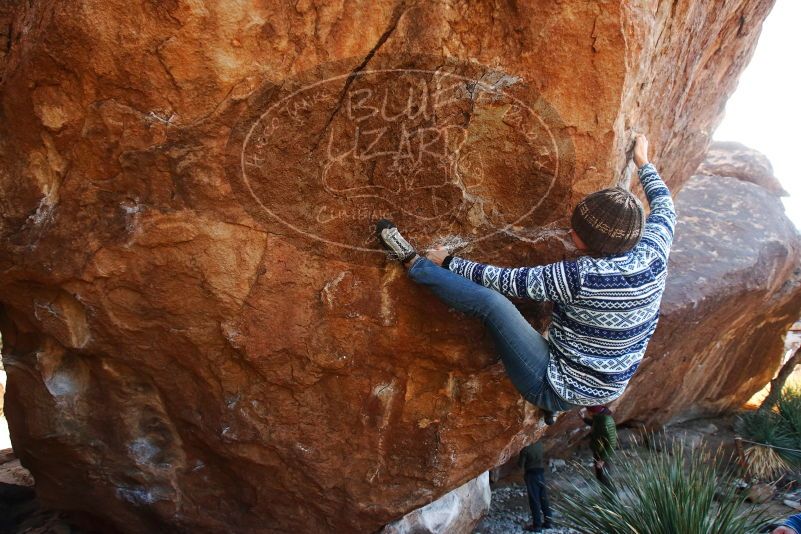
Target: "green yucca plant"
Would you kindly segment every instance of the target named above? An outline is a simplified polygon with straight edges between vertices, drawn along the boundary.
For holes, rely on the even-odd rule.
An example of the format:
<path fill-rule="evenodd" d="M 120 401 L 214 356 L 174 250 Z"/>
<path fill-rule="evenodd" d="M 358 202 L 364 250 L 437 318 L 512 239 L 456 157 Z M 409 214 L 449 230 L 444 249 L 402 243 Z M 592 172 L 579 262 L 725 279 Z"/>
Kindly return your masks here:
<path fill-rule="evenodd" d="M 787 431 L 794 438 L 797 449 L 801 448 L 801 388 L 786 387 L 783 390 L 776 404 L 779 416 L 784 423 Z M 801 462 L 801 453 L 798 458 Z"/>
<path fill-rule="evenodd" d="M 761 409 L 751 412 L 746 412 L 740 415 L 735 423 L 735 429 L 744 439 L 777 448 L 771 450 L 791 466 L 801 465 L 801 452 L 798 452 L 801 441 L 793 426 L 801 416 L 801 402 L 798 397 L 793 397 L 783 391 L 776 406 L 780 406 L 778 412 L 768 409 Z"/>
<path fill-rule="evenodd" d="M 754 532 L 765 523 L 762 513 L 752 506 L 741 511 L 745 497 L 735 495 L 735 486 L 729 475 L 719 474 L 717 467 L 717 457 L 705 452 L 693 451 L 685 455 L 682 445 L 674 442 L 661 454 L 644 457 L 637 455 L 618 455 L 613 461 L 616 467 L 611 476 L 613 486 L 611 490 L 594 483 L 590 490 L 565 493 L 556 506 L 564 516 L 564 523 L 583 534 L 609 533 L 614 534 L 742 534 Z"/>

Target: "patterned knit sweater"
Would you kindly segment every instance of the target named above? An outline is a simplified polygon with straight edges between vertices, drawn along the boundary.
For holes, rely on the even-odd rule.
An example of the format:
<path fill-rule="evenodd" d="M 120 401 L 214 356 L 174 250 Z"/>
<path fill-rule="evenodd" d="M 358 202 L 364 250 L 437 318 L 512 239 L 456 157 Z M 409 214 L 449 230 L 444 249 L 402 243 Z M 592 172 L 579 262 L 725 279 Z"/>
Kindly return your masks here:
<path fill-rule="evenodd" d="M 587 256 L 536 267 L 502 268 L 453 257 L 448 265 L 449 270 L 508 296 L 554 302 L 553 314 L 548 336 L 550 359 L 547 373 L 549 382 L 557 394 L 567 402 L 578 405 L 604 405 L 620 396 L 638 367 L 658 321 L 660 301 L 664 290 L 669 252 L 673 237 L 676 215 L 670 192 L 652 164 L 648 162 L 637 170 L 651 208 L 641 239 L 632 250 L 622 255 L 597 258 Z"/>

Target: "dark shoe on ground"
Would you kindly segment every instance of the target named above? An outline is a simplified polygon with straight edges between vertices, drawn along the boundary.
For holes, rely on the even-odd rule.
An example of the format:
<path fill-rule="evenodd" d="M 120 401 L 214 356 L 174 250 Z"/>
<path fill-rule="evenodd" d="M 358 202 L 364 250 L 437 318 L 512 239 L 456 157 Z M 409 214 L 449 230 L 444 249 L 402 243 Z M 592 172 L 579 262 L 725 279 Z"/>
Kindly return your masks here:
<path fill-rule="evenodd" d="M 543 528 L 532 524 L 529 524 L 524 527 L 525 532 L 526 531 L 533 532 L 543 532 Z"/>
<path fill-rule="evenodd" d="M 543 419 L 545 423 L 545 424 L 549 426 L 554 424 L 555 420 L 555 413 L 550 411 L 543 411 Z"/>
<path fill-rule="evenodd" d="M 543 524 L 543 528 L 546 529 L 550 529 L 555 528 L 554 524 L 551 519 L 546 519 L 544 523 Z"/>
<path fill-rule="evenodd" d="M 417 254 L 415 250 L 411 245 L 400 233 L 396 226 L 390 220 L 382 219 L 376 223 L 376 233 L 378 238 L 382 245 L 392 253 L 394 257 L 404 263 L 412 259 Z"/>

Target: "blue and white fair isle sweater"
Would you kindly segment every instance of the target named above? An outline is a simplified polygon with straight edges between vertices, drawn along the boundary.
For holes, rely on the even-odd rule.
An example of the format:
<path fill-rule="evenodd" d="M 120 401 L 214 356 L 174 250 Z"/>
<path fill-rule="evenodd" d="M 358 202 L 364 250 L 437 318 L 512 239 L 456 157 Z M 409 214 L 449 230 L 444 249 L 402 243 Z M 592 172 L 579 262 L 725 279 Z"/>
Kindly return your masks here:
<path fill-rule="evenodd" d="M 508 296 L 554 302 L 553 314 L 548 336 L 550 358 L 547 375 L 555 392 L 567 402 L 578 405 L 604 405 L 620 396 L 638 367 L 657 324 L 661 299 L 665 285 L 668 257 L 674 233 L 676 214 L 670 192 L 652 164 L 648 162 L 637 170 L 651 208 L 640 242 L 630 251 L 622 255 L 597 258 L 587 256 L 536 267 L 502 268 L 453 257 L 448 266 L 449 270 Z"/>

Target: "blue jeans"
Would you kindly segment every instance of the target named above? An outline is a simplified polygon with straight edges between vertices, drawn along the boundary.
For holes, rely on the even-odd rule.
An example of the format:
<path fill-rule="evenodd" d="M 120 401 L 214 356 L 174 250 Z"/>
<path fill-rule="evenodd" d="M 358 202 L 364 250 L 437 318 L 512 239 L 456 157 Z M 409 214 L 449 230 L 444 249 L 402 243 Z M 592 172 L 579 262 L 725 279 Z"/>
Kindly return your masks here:
<path fill-rule="evenodd" d="M 524 480 L 526 485 L 530 509 L 532 517 L 532 525 L 536 527 L 542 527 L 546 523 L 551 523 L 551 511 L 548 499 L 543 467 L 538 469 L 527 470 L 524 475 Z"/>
<path fill-rule="evenodd" d="M 480 318 L 492 335 L 498 352 L 512 383 L 527 401 L 543 409 L 551 411 L 566 411 L 574 406 L 557 396 L 547 379 L 547 371 L 549 360 L 549 347 L 547 342 L 525 319 L 510 300 L 501 294 L 438 266 L 426 258 L 420 257 L 408 271 L 410 278 L 419 284 L 427 286 L 448 306 L 461 312 Z"/>

